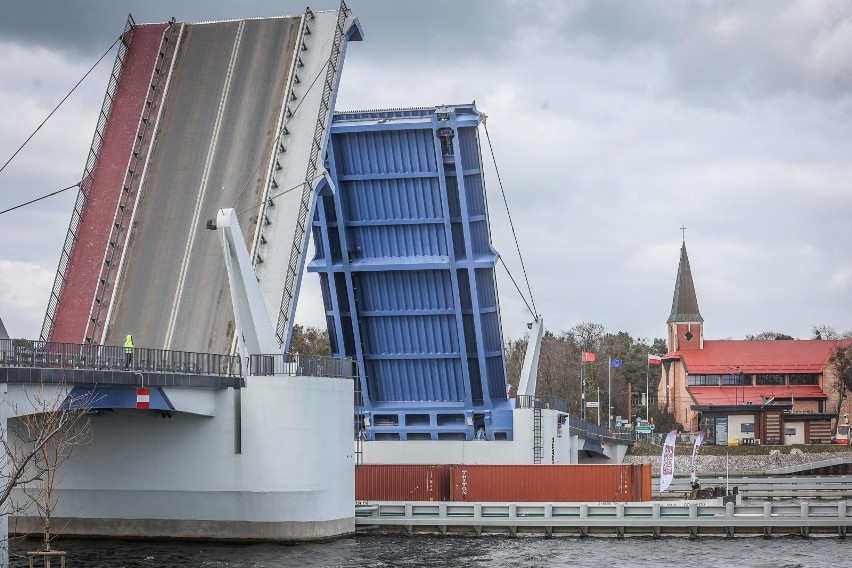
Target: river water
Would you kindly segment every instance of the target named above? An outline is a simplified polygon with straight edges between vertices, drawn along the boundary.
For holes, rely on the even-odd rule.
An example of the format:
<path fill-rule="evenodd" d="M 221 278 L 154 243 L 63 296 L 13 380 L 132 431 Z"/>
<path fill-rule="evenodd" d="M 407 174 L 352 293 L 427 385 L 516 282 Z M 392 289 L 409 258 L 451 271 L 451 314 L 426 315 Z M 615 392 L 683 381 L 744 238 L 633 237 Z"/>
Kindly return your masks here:
<path fill-rule="evenodd" d="M 609 537 L 571 538 L 484 536 L 480 537 L 360 534 L 354 537 L 318 544 L 285 545 L 261 544 L 246 545 L 193 542 L 167 542 L 67 540 L 55 542 L 54 549 L 68 551 L 68 568 L 143 568 L 162 567 L 225 568 L 332 567 L 490 567 L 588 567 L 617 568 L 624 567 L 673 568 L 758 567 L 775 568 L 820 567 L 842 568 L 850 565 L 852 541 L 835 537 L 739 537 L 732 539 L 707 536 L 691 540 L 685 537 L 630 537 L 623 539 Z M 13 542 L 11 567 L 27 567 L 24 551 L 38 548 L 38 541 Z"/>

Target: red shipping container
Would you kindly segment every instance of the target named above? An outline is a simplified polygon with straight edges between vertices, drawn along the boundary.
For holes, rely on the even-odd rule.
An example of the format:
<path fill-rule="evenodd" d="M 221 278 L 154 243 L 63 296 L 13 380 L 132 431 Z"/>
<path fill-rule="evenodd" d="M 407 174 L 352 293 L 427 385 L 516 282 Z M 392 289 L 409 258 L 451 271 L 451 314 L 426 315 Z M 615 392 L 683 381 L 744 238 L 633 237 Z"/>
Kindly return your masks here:
<path fill-rule="evenodd" d="M 450 471 L 451 501 L 490 502 L 606 502 L 645 501 L 651 498 L 651 476 L 650 467 L 646 465 L 453 465 Z"/>
<path fill-rule="evenodd" d="M 451 465 L 408 465 L 372 464 L 370 465 L 358 465 L 355 469 L 355 501 L 448 501 L 450 497 L 449 485 Z"/>

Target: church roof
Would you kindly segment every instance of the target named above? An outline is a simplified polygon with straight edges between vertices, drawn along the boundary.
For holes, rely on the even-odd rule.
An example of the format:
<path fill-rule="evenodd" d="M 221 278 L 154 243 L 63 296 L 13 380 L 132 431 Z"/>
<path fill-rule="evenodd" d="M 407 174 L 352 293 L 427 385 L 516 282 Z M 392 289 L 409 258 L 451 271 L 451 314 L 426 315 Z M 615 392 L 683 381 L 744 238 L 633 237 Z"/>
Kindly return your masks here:
<path fill-rule="evenodd" d="M 716 374 L 755 373 L 762 374 L 807 373 L 820 373 L 825 369 L 835 348 L 852 345 L 852 338 L 843 340 L 705 340 L 703 349 L 683 350 L 667 354 L 665 360 L 682 359 L 689 374 Z"/>
<path fill-rule="evenodd" d="M 674 292 L 672 310 L 666 323 L 684 323 L 703 322 L 704 320 L 700 314 L 692 276 L 686 249 L 685 242 L 682 245 L 680 259 Z"/>
<path fill-rule="evenodd" d="M 5 339 L 9 339 L 9 336 L 7 331 L 2 321 L 2 318 L 0 318 L 0 340 Z"/>

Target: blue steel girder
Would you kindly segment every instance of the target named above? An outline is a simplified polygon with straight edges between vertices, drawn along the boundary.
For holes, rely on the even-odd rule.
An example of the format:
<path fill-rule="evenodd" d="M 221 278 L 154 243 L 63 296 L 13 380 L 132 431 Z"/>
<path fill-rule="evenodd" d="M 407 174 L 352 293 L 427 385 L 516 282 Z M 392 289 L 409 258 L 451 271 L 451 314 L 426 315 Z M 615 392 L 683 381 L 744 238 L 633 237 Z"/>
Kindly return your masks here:
<path fill-rule="evenodd" d="M 483 402 L 486 407 L 492 406 L 488 376 L 488 369 L 484 352 L 482 323 L 480 314 L 478 310 L 472 310 L 475 332 L 477 339 L 476 344 L 478 348 L 477 358 L 479 362 L 479 376 L 482 392 Z M 474 249 L 471 237 L 468 210 L 467 190 L 462 167 L 456 171 L 456 180 L 462 221 L 461 225 L 463 231 L 467 258 L 474 259 Z M 462 158 L 460 143 L 460 123 L 454 112 L 450 118 L 450 124 L 455 132 L 452 141 L 455 156 Z M 476 269 L 472 267 L 467 270 L 472 306 L 479 306 Z M 473 127 L 478 127 L 478 119 Z"/>
<path fill-rule="evenodd" d="M 473 404 L 473 398 L 471 390 L 471 379 L 468 365 L 465 360 L 463 315 L 459 290 L 457 257 L 452 232 L 452 221 L 447 188 L 444 174 L 443 159 L 440 141 L 437 135 L 437 118 L 434 114 L 431 118 L 431 128 L 437 175 L 443 212 L 445 238 L 447 243 L 449 271 L 452 284 L 456 328 L 458 341 L 457 350 L 465 387 L 464 400 L 466 407 L 470 408 Z"/>
<path fill-rule="evenodd" d="M 372 409 L 372 401 L 366 369 L 357 312 L 352 275 L 351 264 L 348 252 L 350 249 L 346 233 L 341 201 L 340 189 L 334 180 L 337 170 L 336 157 L 333 144 L 327 143 L 326 152 L 330 175 L 335 190 L 332 199 L 334 205 L 336 218 L 338 222 L 338 237 L 341 255 L 341 260 L 347 291 L 350 324 L 352 329 L 355 349 L 355 358 L 357 362 L 364 410 L 368 411 Z M 329 277 L 330 287 L 334 278 Z M 331 140 L 331 128 L 329 128 L 329 140 Z M 340 333 L 344 335 L 345 331 L 341 328 Z M 336 281 L 333 287 L 336 291 Z M 334 261 L 329 255 L 329 260 Z M 332 254 L 329 249 L 328 255 Z"/>
<path fill-rule="evenodd" d="M 317 187 L 317 195 L 314 202 L 314 214 L 319 220 L 319 231 L 326 262 L 330 268 L 333 262 L 331 245 L 327 229 L 323 231 L 323 226 L 328 226 L 325 209 L 325 202 L 324 189 L 327 185 L 331 190 L 329 198 L 333 200 L 337 190 L 327 173 Z M 333 273 L 328 272 L 327 277 L 328 294 L 332 309 L 330 314 L 325 310 L 326 321 L 330 315 L 333 320 L 336 352 L 345 353 L 342 323 L 340 313 L 339 301 L 334 280 Z"/>

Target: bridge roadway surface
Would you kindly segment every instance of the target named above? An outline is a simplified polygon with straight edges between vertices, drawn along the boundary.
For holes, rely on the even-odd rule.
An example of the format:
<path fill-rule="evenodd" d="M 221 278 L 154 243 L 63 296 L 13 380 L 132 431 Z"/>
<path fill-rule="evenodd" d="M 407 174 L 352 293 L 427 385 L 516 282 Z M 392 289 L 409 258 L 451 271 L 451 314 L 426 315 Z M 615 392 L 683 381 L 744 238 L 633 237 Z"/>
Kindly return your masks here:
<path fill-rule="evenodd" d="M 255 206 L 262 201 L 267 171 L 299 30 L 299 18 L 280 18 L 189 25 L 184 32 L 147 171 L 124 265 L 103 344 L 121 344 L 125 334 L 133 334 L 137 346 L 184 351 L 229 353 L 233 337 L 234 318 L 218 234 L 205 230 L 206 220 L 215 218 L 218 208 L 234 206 L 238 212 Z M 245 239 L 251 244 L 257 222 L 254 210 L 240 217 Z"/>

